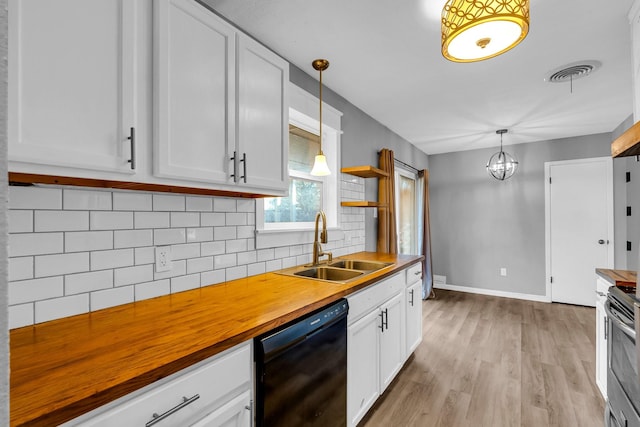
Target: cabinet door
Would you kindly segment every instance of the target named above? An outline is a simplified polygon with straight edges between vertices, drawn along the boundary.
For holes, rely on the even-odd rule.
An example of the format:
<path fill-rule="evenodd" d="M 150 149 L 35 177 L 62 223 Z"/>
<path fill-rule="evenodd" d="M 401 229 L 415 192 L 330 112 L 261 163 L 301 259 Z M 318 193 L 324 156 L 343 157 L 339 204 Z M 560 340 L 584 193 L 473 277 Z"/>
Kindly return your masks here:
<path fill-rule="evenodd" d="M 378 310 L 375 310 L 348 327 L 347 407 L 348 426 L 355 426 L 367 412 L 379 395 L 379 338 L 381 322 Z"/>
<path fill-rule="evenodd" d="M 263 46 L 246 36 L 238 35 L 238 104 L 237 108 L 238 124 L 237 148 L 238 156 L 238 182 L 252 187 L 285 191 L 288 187 L 288 107 L 287 90 L 289 79 L 289 66 L 285 61 Z"/>
<path fill-rule="evenodd" d="M 127 0 L 59 0 L 54 2 L 47 0 L 10 0 L 9 5 L 9 149 L 10 171 L 43 172 L 42 165 L 72 168 L 70 175 L 88 176 L 93 169 L 133 175 L 131 156 L 130 128 L 135 127 L 135 100 L 136 38 L 134 32 L 138 26 L 135 19 L 138 2 Z"/>
<path fill-rule="evenodd" d="M 422 341 L 422 310 L 421 289 L 422 281 L 418 281 L 406 289 L 406 348 L 405 361 Z"/>
<path fill-rule="evenodd" d="M 252 425 L 251 413 L 252 415 L 250 391 L 246 391 L 237 397 L 228 402 L 220 408 L 191 425 L 191 427 L 248 427 Z"/>
<path fill-rule="evenodd" d="M 193 0 L 159 0 L 154 3 L 154 97 L 154 175 L 201 182 L 225 183 L 232 182 L 229 177 L 230 154 L 228 145 L 235 140 L 234 127 L 235 31 L 218 17 Z"/>
<path fill-rule="evenodd" d="M 380 332 L 380 394 L 384 391 L 400 370 L 404 362 L 404 355 L 405 351 L 404 346 L 405 341 L 404 338 L 405 330 L 404 321 L 403 298 L 403 294 L 398 294 L 380 307 L 380 311 L 383 315 L 384 327 Z"/>
<path fill-rule="evenodd" d="M 640 120 L 640 2 L 636 1 L 631 10 L 635 10 L 635 14 L 630 17 L 632 44 L 633 79 L 634 101 L 633 109 L 634 115 L 634 122 Z"/>
<path fill-rule="evenodd" d="M 604 309 L 604 298 L 600 297 L 597 297 L 596 304 L 596 382 L 605 400 L 607 397 L 607 341 L 607 318 Z"/>

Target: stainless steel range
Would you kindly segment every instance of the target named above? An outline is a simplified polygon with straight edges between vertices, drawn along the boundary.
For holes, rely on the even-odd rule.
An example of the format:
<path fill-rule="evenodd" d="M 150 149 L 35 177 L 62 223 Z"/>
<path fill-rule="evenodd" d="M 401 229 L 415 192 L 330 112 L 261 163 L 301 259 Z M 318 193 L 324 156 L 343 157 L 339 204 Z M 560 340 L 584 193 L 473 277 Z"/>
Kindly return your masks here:
<path fill-rule="evenodd" d="M 635 345 L 636 335 L 634 320 L 634 298 L 635 288 L 626 288 L 613 286 L 609 288 L 608 297 L 605 306 L 608 319 L 608 367 L 607 378 L 608 400 L 605 412 L 605 425 L 609 427 L 640 427 L 640 383 L 638 379 L 638 364 Z"/>

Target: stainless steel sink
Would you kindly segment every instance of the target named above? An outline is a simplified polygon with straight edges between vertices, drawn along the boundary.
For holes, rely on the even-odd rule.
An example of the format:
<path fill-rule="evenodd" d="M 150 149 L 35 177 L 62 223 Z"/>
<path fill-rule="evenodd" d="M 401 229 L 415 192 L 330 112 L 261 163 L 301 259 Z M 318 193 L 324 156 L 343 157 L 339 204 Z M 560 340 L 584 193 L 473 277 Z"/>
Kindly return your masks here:
<path fill-rule="evenodd" d="M 325 266 L 321 266 L 317 267 L 313 267 L 294 272 L 293 275 L 298 276 L 330 281 L 343 282 L 355 278 L 364 274 L 362 271 L 352 270 L 340 268 L 336 268 Z"/>
<path fill-rule="evenodd" d="M 347 260 L 339 260 L 328 265 L 331 267 L 345 269 L 357 270 L 369 272 L 375 271 L 387 267 L 393 263 L 388 263 L 375 261 L 357 260 L 353 260 L 349 259 Z"/>
<path fill-rule="evenodd" d="M 335 262 L 318 266 L 299 266 L 276 271 L 274 273 L 290 276 L 320 280 L 336 283 L 344 283 L 374 272 L 393 264 L 384 262 L 360 260 L 343 259 L 345 260 L 336 260 Z"/>

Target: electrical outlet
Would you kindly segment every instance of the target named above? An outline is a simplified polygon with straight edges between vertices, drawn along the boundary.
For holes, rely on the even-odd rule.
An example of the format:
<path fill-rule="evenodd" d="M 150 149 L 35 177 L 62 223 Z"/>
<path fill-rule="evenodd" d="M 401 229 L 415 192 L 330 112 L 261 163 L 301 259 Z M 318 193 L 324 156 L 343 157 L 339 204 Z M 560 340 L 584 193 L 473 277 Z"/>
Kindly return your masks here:
<path fill-rule="evenodd" d="M 156 272 L 170 271 L 172 267 L 171 250 L 171 246 L 160 246 L 155 248 L 155 260 Z"/>
<path fill-rule="evenodd" d="M 503 276 L 507 276 L 507 269 L 505 268 L 500 268 L 500 275 Z"/>

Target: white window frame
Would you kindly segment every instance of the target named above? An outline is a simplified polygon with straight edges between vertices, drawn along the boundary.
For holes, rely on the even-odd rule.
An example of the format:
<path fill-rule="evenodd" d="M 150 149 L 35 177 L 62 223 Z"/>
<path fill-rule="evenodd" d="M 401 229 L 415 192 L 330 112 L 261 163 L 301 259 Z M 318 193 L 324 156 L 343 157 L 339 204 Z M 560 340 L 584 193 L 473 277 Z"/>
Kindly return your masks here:
<path fill-rule="evenodd" d="M 322 208 L 326 214 L 329 230 L 336 230 L 340 228 L 339 211 L 340 157 L 341 121 L 342 113 L 323 102 L 323 124 L 322 149 L 327 158 L 328 164 L 332 174 L 325 177 L 316 177 L 304 172 L 289 170 L 289 176 L 323 183 L 323 201 Z M 313 242 L 315 222 L 296 223 L 264 224 L 264 199 L 258 199 L 256 203 L 256 249 Z M 304 130 L 319 135 L 319 123 L 318 119 L 319 99 L 297 86 L 290 84 L 289 94 L 290 98 L 289 119 L 290 123 Z"/>

